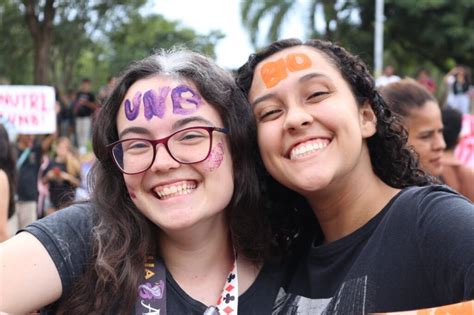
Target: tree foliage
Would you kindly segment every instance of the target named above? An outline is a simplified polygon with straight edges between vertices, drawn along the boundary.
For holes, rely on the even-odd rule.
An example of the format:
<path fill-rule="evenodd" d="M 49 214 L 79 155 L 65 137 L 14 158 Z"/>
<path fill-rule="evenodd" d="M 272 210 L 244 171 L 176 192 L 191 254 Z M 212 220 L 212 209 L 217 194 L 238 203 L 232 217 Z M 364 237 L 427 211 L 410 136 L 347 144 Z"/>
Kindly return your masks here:
<path fill-rule="evenodd" d="M 474 64 L 474 20 L 471 15 L 474 10 L 474 2 L 470 0 L 385 0 L 384 47 L 386 60 L 393 64 L 404 73 L 412 73 L 416 67 L 423 65 L 445 73 L 455 63 Z M 322 38 L 336 41 L 353 52 L 361 55 L 369 66 L 373 63 L 375 0 L 314 0 L 306 2 L 303 7 L 299 1 L 281 0 L 243 0 L 241 7 L 241 18 L 255 47 L 260 45 L 258 39 L 263 31 L 260 26 L 269 24 L 263 45 L 280 38 L 281 30 L 291 23 L 303 23 L 308 31 L 304 38 Z M 299 8 L 301 19 L 289 21 L 288 16 Z M 317 15 L 324 21 L 324 26 L 316 28 L 316 20 Z"/>
<path fill-rule="evenodd" d="M 219 31 L 211 31 L 208 35 L 197 34 L 194 30 L 183 27 L 178 22 L 168 21 L 159 15 L 144 16 L 140 13 L 147 6 L 147 0 L 77 0 L 73 1 L 63 0 L 44 0 L 40 1 L 20 0 L 3 0 L 0 5 L 0 79 L 15 84 L 43 83 L 57 86 L 62 91 L 77 87 L 79 81 L 84 77 L 91 78 L 95 88 L 105 83 L 108 76 L 115 75 L 133 60 L 143 57 L 160 48 L 169 48 L 174 45 L 180 44 L 214 57 L 214 47 L 223 36 Z M 51 43 L 50 47 L 40 47 L 44 41 L 34 39 L 33 33 L 40 34 L 46 31 L 45 11 L 49 2 L 53 9 L 52 24 L 50 32 Z M 35 50 L 47 51 L 45 61 L 35 59 Z M 27 14 L 37 20 L 28 29 Z"/>
<path fill-rule="evenodd" d="M 160 49 L 169 49 L 177 44 L 213 57 L 215 57 L 214 47 L 217 43 L 224 35 L 218 31 L 212 31 L 206 35 L 199 35 L 194 30 L 183 27 L 176 21 L 169 21 L 160 15 L 155 14 L 144 16 L 134 14 L 127 23 L 121 25 L 108 33 L 110 48 L 109 52 L 110 68 L 110 73 L 117 73 L 132 61 L 142 58 Z"/>

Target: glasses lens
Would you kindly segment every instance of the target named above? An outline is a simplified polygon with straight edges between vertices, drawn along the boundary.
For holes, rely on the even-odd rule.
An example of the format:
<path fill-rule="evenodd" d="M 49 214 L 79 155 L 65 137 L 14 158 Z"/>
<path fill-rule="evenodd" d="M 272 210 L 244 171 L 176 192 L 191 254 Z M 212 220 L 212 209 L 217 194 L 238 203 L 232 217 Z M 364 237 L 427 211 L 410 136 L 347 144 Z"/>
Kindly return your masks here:
<path fill-rule="evenodd" d="M 124 172 L 129 173 L 136 173 L 141 172 L 145 170 L 149 167 L 152 162 L 153 158 L 153 148 L 151 144 L 147 141 L 130 139 L 131 140 L 125 140 L 115 145 L 112 150 L 115 160 L 119 166 Z"/>
<path fill-rule="evenodd" d="M 177 133 L 170 138 L 168 142 L 168 146 L 169 150 L 175 159 L 182 163 L 195 163 L 204 160 L 207 156 L 210 150 L 211 141 L 210 134 L 206 129 L 198 128 L 188 129 Z"/>

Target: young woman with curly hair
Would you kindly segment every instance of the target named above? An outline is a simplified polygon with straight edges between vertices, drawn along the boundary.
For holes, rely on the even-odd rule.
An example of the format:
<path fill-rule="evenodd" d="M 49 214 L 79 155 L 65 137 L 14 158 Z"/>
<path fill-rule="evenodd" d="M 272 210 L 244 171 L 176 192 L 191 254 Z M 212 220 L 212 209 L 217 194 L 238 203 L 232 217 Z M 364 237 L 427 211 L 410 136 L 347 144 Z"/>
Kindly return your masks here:
<path fill-rule="evenodd" d="M 362 61 L 334 43 L 318 40 L 303 41 L 290 39 L 275 42 L 254 55 L 238 71 L 236 81 L 249 99 L 256 120 L 261 158 L 269 174 L 267 192 L 271 208 L 286 226 L 290 237 L 296 232 L 293 242 L 293 262 L 290 266 L 290 280 L 278 298 L 282 305 L 279 311 L 285 314 L 360 314 L 418 309 L 454 303 L 474 298 L 474 205 L 446 187 L 432 184 L 432 179 L 419 168 L 412 152 L 407 146 L 407 134 L 400 121 L 392 113 L 376 90 L 372 76 Z"/>

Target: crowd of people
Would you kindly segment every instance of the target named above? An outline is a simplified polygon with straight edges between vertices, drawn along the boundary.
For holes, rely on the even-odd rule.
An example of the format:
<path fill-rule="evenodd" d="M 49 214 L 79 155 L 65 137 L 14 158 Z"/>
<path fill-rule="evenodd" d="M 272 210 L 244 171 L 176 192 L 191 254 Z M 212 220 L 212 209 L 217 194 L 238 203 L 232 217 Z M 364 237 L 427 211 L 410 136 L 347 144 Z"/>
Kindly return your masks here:
<path fill-rule="evenodd" d="M 20 135 L 14 148 L 9 143 L 7 134 L 0 130 L 0 192 L 11 197 L 0 205 L 0 228 L 5 228 L 7 219 L 17 216 L 19 233 L 0 244 L 0 280 L 0 312 L 25 313 L 40 309 L 43 314 L 361 314 L 416 310 L 474 301 L 474 172 L 456 158 L 454 151 L 460 139 L 463 109 L 448 95 L 447 104 L 440 104 L 433 93 L 437 87 L 425 69 L 414 79 L 401 79 L 388 67 L 385 80 L 375 80 L 361 59 L 329 41 L 288 39 L 275 42 L 252 55 L 233 76 L 209 58 L 184 49 L 160 52 L 132 64 L 119 79 L 111 79 L 97 101 L 86 78 L 75 97 L 58 103 L 58 134 L 43 136 Z M 470 77 L 457 68 L 444 80 L 456 97 L 469 91 Z M 91 127 L 94 164 L 80 163 L 88 151 Z M 88 197 L 78 202 L 77 193 L 84 182 L 87 168 Z"/>

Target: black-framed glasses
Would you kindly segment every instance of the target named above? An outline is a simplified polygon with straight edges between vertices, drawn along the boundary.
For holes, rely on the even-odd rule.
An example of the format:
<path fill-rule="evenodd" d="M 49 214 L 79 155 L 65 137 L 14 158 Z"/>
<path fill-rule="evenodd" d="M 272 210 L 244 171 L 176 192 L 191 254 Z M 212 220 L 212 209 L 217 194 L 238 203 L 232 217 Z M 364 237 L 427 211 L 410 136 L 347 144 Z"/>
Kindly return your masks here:
<path fill-rule="evenodd" d="M 164 138 L 155 140 L 139 138 L 132 138 L 120 140 L 107 145 L 118 168 L 125 174 L 132 175 L 142 173 L 149 169 L 155 161 L 157 149 L 156 148 L 158 144 L 163 144 L 170 156 L 176 161 L 182 164 L 192 164 L 201 162 L 208 158 L 212 147 L 213 130 L 227 134 L 229 129 L 224 128 L 205 126 L 197 126 L 179 130 Z"/>

